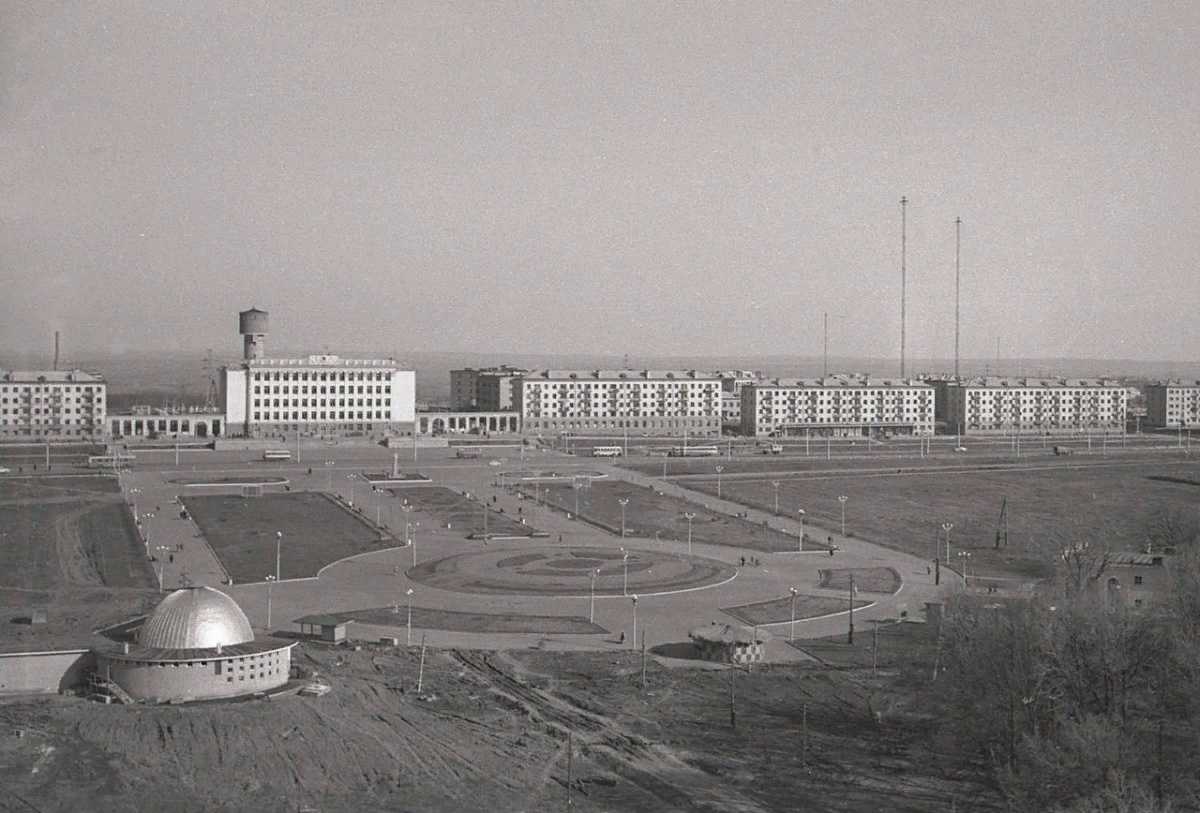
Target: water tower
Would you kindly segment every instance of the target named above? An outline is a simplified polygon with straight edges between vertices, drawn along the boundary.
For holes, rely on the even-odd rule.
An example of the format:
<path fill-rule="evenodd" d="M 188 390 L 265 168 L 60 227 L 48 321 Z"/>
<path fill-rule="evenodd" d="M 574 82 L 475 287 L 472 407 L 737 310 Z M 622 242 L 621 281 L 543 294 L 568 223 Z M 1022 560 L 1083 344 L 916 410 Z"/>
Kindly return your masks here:
<path fill-rule="evenodd" d="M 244 360 L 262 359 L 265 349 L 265 338 L 268 328 L 269 313 L 255 308 L 250 309 L 239 313 L 239 332 L 243 335 L 244 343 Z"/>

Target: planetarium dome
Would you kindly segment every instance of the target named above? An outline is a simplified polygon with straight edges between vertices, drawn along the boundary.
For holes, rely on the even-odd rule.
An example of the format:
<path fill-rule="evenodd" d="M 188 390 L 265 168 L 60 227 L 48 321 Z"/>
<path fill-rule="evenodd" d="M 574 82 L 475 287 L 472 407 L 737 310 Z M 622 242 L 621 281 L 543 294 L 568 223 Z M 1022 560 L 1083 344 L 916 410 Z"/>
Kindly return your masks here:
<path fill-rule="evenodd" d="M 138 643 L 143 647 L 159 649 L 209 649 L 253 642 L 254 635 L 247 617 L 235 601 L 227 595 L 210 587 L 188 587 L 173 592 L 163 600 L 145 622 L 138 634 Z"/>

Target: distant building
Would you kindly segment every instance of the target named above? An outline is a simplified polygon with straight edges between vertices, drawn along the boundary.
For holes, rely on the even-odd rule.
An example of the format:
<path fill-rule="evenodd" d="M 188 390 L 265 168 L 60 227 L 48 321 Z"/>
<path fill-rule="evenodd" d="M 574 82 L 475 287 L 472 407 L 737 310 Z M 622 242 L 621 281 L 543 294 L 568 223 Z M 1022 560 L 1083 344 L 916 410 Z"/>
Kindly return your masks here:
<path fill-rule="evenodd" d="M 721 384 L 715 375 L 693 371 L 610 370 L 572 371 L 547 370 L 528 374 L 514 383 L 514 407 L 520 414 L 525 432 L 621 433 L 652 435 L 719 435 L 721 430 Z"/>
<path fill-rule="evenodd" d="M 451 408 L 457 411 L 467 411 L 476 410 L 490 412 L 509 411 L 513 409 L 513 383 L 529 373 L 528 370 L 506 366 L 479 369 L 469 368 L 451 371 Z"/>
<path fill-rule="evenodd" d="M 22 441 L 43 442 L 53 440 L 71 440 L 102 441 L 105 433 L 106 383 L 100 375 L 76 370 L 66 371 L 6 371 L 0 378 L 0 441 Z"/>
<path fill-rule="evenodd" d="M 225 434 L 249 437 L 269 437 L 295 434 L 326 437 L 364 436 L 372 437 L 411 431 L 415 420 L 415 372 L 400 369 L 392 359 L 351 360 L 332 355 L 314 355 L 301 359 L 252 359 L 222 370 L 222 394 L 226 418 Z"/>
<path fill-rule="evenodd" d="M 1087 379 L 980 378 L 959 380 L 948 379 L 931 382 L 938 392 L 939 420 L 948 434 L 996 433 L 1022 431 L 1046 434 L 1090 430 L 1108 431 L 1121 433 L 1125 432 L 1127 392 L 1123 385 L 1105 380 Z"/>
<path fill-rule="evenodd" d="M 1145 390 L 1146 420 L 1150 426 L 1165 428 L 1179 427 L 1188 428 L 1200 427 L 1200 381 L 1189 382 L 1174 380 L 1147 384 Z"/>
<path fill-rule="evenodd" d="M 720 371 L 716 373 L 721 382 L 722 392 L 722 419 L 724 429 L 731 432 L 738 432 L 741 428 L 741 391 L 744 386 L 755 383 L 765 378 L 764 374 L 760 371 L 735 371 Z"/>
<path fill-rule="evenodd" d="M 1170 572 L 1167 566 L 1170 557 L 1155 553 L 1139 553 L 1117 552 L 1109 555 L 1097 585 L 1102 584 L 1110 599 L 1117 599 L 1133 607 L 1147 606 L 1159 600 L 1167 593 L 1170 586 Z"/>
<path fill-rule="evenodd" d="M 743 385 L 741 389 L 741 433 L 747 436 L 774 436 L 797 435 L 844 437 L 883 435 L 928 435 L 934 432 L 934 389 L 924 382 L 912 380 L 873 380 L 867 375 L 842 375 L 819 379 L 790 380 L 770 379 Z"/>
<path fill-rule="evenodd" d="M 163 409 L 157 410 L 142 406 L 134 406 L 128 414 L 110 414 L 107 418 L 110 437 L 114 440 L 125 438 L 165 439 L 174 438 L 212 438 L 222 435 L 225 422 L 224 414 L 199 411 L 175 411 Z"/>

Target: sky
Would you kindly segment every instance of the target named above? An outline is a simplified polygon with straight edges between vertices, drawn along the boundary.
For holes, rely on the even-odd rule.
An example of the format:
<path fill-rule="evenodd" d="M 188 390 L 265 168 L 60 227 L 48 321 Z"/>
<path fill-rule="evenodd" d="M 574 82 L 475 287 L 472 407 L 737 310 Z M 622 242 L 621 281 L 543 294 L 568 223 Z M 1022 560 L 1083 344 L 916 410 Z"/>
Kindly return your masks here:
<path fill-rule="evenodd" d="M 830 352 L 840 356 L 899 357 L 904 276 L 907 358 L 954 358 L 956 218 L 960 218 L 961 356 L 1015 358 L 1195 360 L 1200 342 L 1200 184 L 1200 47 L 1200 2 L 1007 2 L 486 3 L 340 2 L 45 3 L 0 1 L 0 350 L 19 354 L 52 347 L 55 329 L 76 352 L 238 351 L 237 311 L 254 305 L 272 313 L 268 349 L 299 353 L 351 347 L 388 354 L 432 351 L 665 355 L 822 355 L 822 315 L 828 312 Z"/>

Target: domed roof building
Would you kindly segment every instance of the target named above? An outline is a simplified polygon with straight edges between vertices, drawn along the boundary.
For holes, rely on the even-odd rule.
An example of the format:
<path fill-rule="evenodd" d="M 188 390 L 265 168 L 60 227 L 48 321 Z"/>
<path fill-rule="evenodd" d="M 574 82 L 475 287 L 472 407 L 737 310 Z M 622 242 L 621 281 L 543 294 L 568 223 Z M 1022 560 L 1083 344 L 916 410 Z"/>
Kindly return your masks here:
<path fill-rule="evenodd" d="M 273 640 L 256 641 L 249 620 L 233 598 L 211 587 L 186 587 L 169 594 L 142 624 L 136 635 L 136 643 L 115 643 L 97 650 L 97 677 L 117 696 L 126 695 L 134 701 L 174 702 L 233 697 L 269 690 L 285 684 L 289 678 L 292 642 Z"/>

